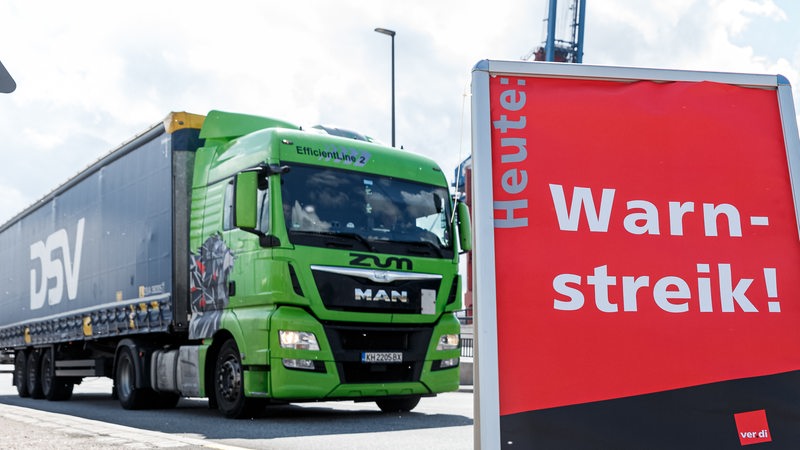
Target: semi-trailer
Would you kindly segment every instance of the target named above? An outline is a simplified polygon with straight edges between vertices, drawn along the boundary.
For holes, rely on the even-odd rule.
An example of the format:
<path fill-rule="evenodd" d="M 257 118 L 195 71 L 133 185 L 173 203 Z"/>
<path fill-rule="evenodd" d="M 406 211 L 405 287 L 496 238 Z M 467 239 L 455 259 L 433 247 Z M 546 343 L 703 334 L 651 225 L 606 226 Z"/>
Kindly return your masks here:
<path fill-rule="evenodd" d="M 115 394 L 124 409 L 173 408 L 181 397 L 208 397 L 210 406 L 231 418 L 251 416 L 267 403 L 340 400 L 375 401 L 384 412 L 413 410 L 421 397 L 457 389 L 459 381 L 459 323 L 454 314 L 461 306 L 461 282 L 458 272 L 459 251 L 471 248 L 467 207 L 452 200 L 444 174 L 432 160 L 417 154 L 369 142 L 335 136 L 270 118 L 212 110 L 206 115 L 170 113 L 165 119 L 104 156 L 0 227 L 0 348 L 14 353 L 14 382 L 19 396 L 65 401 L 84 377 L 112 377 Z"/>

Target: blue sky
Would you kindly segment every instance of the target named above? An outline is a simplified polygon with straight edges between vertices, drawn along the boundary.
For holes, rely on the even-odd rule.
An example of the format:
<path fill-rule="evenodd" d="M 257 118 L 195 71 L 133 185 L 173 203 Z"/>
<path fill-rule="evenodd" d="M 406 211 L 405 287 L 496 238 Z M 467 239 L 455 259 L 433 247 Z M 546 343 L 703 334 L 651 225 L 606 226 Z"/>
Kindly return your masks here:
<path fill-rule="evenodd" d="M 8 0 L 0 3 L 0 59 L 17 81 L 17 91 L 0 95 L 0 130 L 5 158 L 0 168 L 0 223 L 5 221 L 105 153 L 165 117 L 168 112 L 182 110 L 199 113 L 220 109 L 275 117 L 305 125 L 321 123 L 343 126 L 390 143 L 390 39 L 373 31 L 377 26 L 396 30 L 397 144 L 437 160 L 451 178 L 453 169 L 469 152 L 469 84 L 471 68 L 481 59 L 518 59 L 541 41 L 547 0 L 403 0 L 298 0 L 291 2 L 236 0 L 225 2 L 194 0 L 119 2 L 98 1 Z M 587 0 L 585 64 L 783 74 L 793 83 L 796 103 L 800 81 L 800 5 L 789 0 Z"/>

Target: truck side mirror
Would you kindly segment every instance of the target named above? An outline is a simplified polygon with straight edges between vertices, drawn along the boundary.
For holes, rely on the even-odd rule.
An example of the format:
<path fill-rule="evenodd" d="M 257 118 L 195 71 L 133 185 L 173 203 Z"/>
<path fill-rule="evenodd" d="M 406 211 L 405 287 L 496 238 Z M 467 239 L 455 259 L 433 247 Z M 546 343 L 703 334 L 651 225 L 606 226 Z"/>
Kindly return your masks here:
<path fill-rule="evenodd" d="M 244 171 L 236 175 L 234 190 L 234 225 L 239 228 L 246 230 L 254 230 L 257 226 L 257 199 L 259 171 Z"/>
<path fill-rule="evenodd" d="M 457 215 L 456 220 L 458 228 L 459 240 L 459 245 L 463 253 L 464 252 L 472 251 L 472 239 L 470 215 L 469 209 L 465 203 L 458 201 L 460 202 L 456 202 L 456 211 Z"/>

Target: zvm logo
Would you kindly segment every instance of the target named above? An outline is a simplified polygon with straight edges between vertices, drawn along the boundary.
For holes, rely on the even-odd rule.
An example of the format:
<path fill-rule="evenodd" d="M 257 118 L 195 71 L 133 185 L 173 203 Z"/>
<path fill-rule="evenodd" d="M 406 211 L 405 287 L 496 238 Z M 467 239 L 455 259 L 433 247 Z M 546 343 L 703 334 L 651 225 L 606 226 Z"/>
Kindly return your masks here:
<path fill-rule="evenodd" d="M 386 269 L 394 265 L 396 269 L 401 270 L 405 269 L 408 270 L 412 270 L 413 265 L 411 260 L 407 258 L 389 257 L 383 263 L 378 256 L 368 254 L 350 253 L 353 258 L 350 262 L 350 264 L 355 266 L 370 267 L 370 263 L 375 266 Z"/>
<path fill-rule="evenodd" d="M 46 240 L 33 243 L 30 247 L 30 255 L 31 261 L 39 261 L 38 268 L 35 264 L 30 273 L 30 309 L 34 310 L 42 308 L 47 300 L 48 305 L 56 305 L 62 301 L 64 286 L 66 285 L 68 300 L 73 300 L 77 297 L 78 281 L 80 269 L 85 218 L 81 218 L 77 224 L 74 255 L 70 250 L 69 238 L 66 229 L 60 229 L 49 235 Z"/>

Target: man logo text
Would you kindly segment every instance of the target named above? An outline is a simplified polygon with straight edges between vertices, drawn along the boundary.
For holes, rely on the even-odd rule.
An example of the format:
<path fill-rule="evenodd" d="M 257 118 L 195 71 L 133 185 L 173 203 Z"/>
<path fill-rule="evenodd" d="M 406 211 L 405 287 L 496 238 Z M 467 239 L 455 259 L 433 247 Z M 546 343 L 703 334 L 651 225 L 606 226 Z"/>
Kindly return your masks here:
<path fill-rule="evenodd" d="M 392 290 L 388 292 L 382 289 L 377 291 L 373 297 L 373 289 L 367 289 L 363 290 L 356 287 L 355 292 L 355 301 L 377 301 L 408 303 L 408 296 L 407 291 L 400 291 Z"/>

